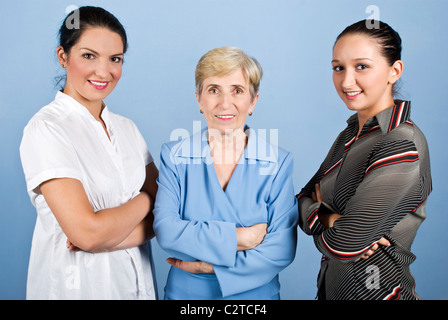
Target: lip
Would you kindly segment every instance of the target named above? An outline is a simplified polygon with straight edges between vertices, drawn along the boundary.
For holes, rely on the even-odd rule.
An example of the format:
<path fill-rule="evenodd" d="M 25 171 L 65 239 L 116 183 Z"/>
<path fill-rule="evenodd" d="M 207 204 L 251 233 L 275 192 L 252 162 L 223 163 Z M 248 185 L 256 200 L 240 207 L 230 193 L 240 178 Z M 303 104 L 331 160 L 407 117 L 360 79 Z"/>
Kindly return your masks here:
<path fill-rule="evenodd" d="M 215 116 L 218 120 L 223 121 L 225 122 L 230 121 L 235 118 L 235 115 L 231 114 L 224 114 L 220 115 L 217 115 Z"/>
<path fill-rule="evenodd" d="M 344 91 L 345 97 L 349 100 L 353 100 L 360 96 L 363 92 L 362 90 L 357 90 L 359 91 Z"/>
<path fill-rule="evenodd" d="M 88 80 L 87 82 L 96 89 L 99 90 L 103 90 L 107 88 L 109 83 L 109 81 L 104 81 L 92 80 Z"/>

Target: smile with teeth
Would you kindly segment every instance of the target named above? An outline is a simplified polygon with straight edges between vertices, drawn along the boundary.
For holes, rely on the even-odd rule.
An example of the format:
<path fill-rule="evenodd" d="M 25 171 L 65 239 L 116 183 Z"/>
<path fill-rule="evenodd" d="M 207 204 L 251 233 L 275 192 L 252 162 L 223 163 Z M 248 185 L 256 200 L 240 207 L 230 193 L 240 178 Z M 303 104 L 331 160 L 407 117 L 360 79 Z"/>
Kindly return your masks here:
<path fill-rule="evenodd" d="M 230 119 L 234 118 L 234 115 L 217 115 L 216 117 L 220 119 Z"/>
<path fill-rule="evenodd" d="M 97 89 L 102 89 L 106 88 L 109 82 L 107 81 L 99 81 L 89 80 L 87 81 Z"/>
<path fill-rule="evenodd" d="M 362 91 L 353 91 L 351 92 L 344 92 L 349 96 L 354 96 L 358 95 L 362 93 Z"/>

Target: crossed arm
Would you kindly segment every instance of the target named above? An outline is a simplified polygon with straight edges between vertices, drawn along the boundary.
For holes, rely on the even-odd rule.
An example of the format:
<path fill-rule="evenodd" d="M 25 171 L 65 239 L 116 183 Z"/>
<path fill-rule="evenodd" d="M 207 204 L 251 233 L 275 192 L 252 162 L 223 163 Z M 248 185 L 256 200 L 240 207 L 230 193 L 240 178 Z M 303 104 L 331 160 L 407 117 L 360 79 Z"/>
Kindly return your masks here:
<path fill-rule="evenodd" d="M 327 159 L 316 174 L 299 195 L 301 227 L 307 234 L 313 235 L 317 248 L 326 256 L 344 261 L 348 261 L 364 257 L 370 254 L 381 245 L 390 244 L 382 237 L 387 237 L 393 246 L 393 240 L 388 235 L 397 223 L 421 204 L 426 197 L 422 197 L 418 154 L 414 142 L 406 140 L 379 142 L 372 150 L 367 166 L 356 191 L 345 204 L 343 217 L 334 215 L 325 204 L 321 205 L 322 197 L 317 197 L 319 186 L 315 184 L 322 180 L 323 174 L 332 162 Z M 312 191 L 315 191 L 315 198 L 313 202 Z M 329 156 L 334 155 L 331 150 Z"/>
<path fill-rule="evenodd" d="M 248 250 L 252 249 L 258 246 L 263 240 L 267 232 L 268 225 L 265 223 L 260 223 L 247 228 L 243 227 L 236 228 L 237 242 L 237 251 L 241 251 Z M 213 265 L 210 263 L 202 261 L 186 261 L 170 257 L 166 261 L 171 265 L 178 268 L 191 273 L 214 273 Z"/>
<path fill-rule="evenodd" d="M 322 213 L 324 214 L 319 214 L 318 218 L 320 222 L 324 227 L 329 228 L 333 227 L 335 221 L 342 217 L 342 215 L 335 213 Z M 364 253 L 361 257 L 363 259 L 367 259 L 378 249 L 380 245 L 386 246 L 390 246 L 390 242 L 386 238 L 382 237 L 381 239 L 369 248 L 369 250 Z M 314 202 L 323 202 L 323 198 L 320 189 L 320 185 L 318 182 L 315 186 L 315 190 L 312 194 L 312 198 Z"/>
<path fill-rule="evenodd" d="M 132 247 L 142 244 L 154 236 L 152 225 L 153 219 L 152 210 L 157 189 L 156 179 L 159 172 L 153 162 L 146 167 L 146 178 L 140 194 L 123 205 L 94 212 L 80 180 L 69 178 L 61 178 L 49 180 L 40 185 L 40 189 L 46 201 L 68 239 L 67 247 L 73 250 L 80 250 L 92 252 L 108 251 Z"/>

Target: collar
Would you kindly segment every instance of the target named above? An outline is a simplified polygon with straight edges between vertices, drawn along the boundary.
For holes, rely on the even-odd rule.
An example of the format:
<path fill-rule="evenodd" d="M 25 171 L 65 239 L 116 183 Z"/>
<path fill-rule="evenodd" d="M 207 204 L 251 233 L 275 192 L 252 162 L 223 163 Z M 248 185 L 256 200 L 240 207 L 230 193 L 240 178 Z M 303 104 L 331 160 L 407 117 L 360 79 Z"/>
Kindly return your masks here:
<path fill-rule="evenodd" d="M 378 114 L 367 120 L 366 124 L 364 125 L 363 132 L 370 130 L 375 126 L 379 126 L 384 134 L 388 133 L 397 127 L 402 123 L 410 120 L 410 108 L 411 102 L 409 101 L 395 100 L 395 105 L 384 110 Z M 358 124 L 358 119 L 356 113 L 347 120 L 347 124 L 351 125 Z M 361 132 L 360 136 L 363 134 Z"/>
<path fill-rule="evenodd" d="M 408 121 L 410 118 L 410 108 L 411 102 L 409 101 L 396 100 L 394 106 L 387 109 L 375 116 L 381 129 L 384 134 L 388 133 L 397 127 L 402 123 Z"/>
<path fill-rule="evenodd" d="M 88 118 L 88 119 L 94 123 L 98 122 L 89 111 L 86 107 L 69 95 L 68 95 L 63 92 L 58 90 L 55 97 L 55 100 L 61 100 L 65 102 L 67 104 L 74 110 Z M 106 125 L 107 129 L 110 130 L 111 126 L 109 111 L 107 105 L 103 102 L 104 103 L 104 107 L 101 113 L 101 117 Z"/>
<path fill-rule="evenodd" d="M 208 142 L 208 128 L 206 127 L 190 136 L 185 138 L 172 149 L 172 155 L 176 157 L 187 158 L 200 158 L 205 159 L 207 163 L 212 163 L 212 159 Z M 278 148 L 266 141 L 265 136 L 257 134 L 256 130 L 252 129 L 245 125 L 245 132 L 248 137 L 248 141 L 244 151 L 244 158 L 248 159 L 266 161 L 276 163 L 278 160 Z M 240 162 L 243 158 L 243 155 L 240 160 Z"/>

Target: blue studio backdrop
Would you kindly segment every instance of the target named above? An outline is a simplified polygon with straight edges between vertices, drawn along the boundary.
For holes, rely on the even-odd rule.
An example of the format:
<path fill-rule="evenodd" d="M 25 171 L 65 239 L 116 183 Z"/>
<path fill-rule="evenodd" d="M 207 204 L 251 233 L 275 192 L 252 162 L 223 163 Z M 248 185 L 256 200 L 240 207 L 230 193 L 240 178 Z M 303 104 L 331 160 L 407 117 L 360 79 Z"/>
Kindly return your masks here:
<path fill-rule="evenodd" d="M 0 11 L 0 148 L 1 152 L 0 163 L 0 299 L 24 299 L 29 255 L 36 213 L 28 197 L 19 155 L 19 146 L 26 123 L 40 108 L 52 101 L 58 88 L 57 78 L 64 74 L 56 58 L 57 31 L 67 12 L 74 6 L 92 5 L 103 7 L 117 16 L 125 27 L 129 38 L 129 50 L 125 57 L 122 77 L 116 89 L 106 100 L 111 111 L 131 118 L 140 129 L 158 166 L 161 145 L 178 129 L 192 133 L 197 123 L 206 124 L 199 111 L 194 92 L 194 69 L 199 58 L 210 49 L 222 46 L 237 46 L 258 59 L 264 70 L 258 103 L 247 124 L 256 129 L 266 129 L 268 139 L 271 132 L 276 132 L 279 145 L 294 153 L 294 183 L 297 193 L 316 171 L 338 133 L 344 128 L 351 113 L 338 96 L 332 82 L 331 58 L 334 39 L 345 27 L 361 19 L 378 18 L 390 24 L 402 36 L 405 70 L 401 82 L 400 97 L 412 101 L 412 118 L 426 135 L 430 149 L 434 190 L 427 204 L 427 220 L 422 224 L 412 248 L 418 259 L 410 266 L 417 283 L 416 290 L 423 299 L 448 299 L 447 250 L 443 245 L 448 242 L 446 208 L 443 198 L 448 193 L 446 172 L 443 168 L 447 158 L 446 138 L 443 133 L 447 111 L 444 95 L 447 87 L 448 57 L 447 20 L 448 2 L 443 0 L 339 0 L 190 0 L 142 1 L 23 0 L 4 2 Z M 300 230 L 295 261 L 280 274 L 282 299 L 315 299 L 320 256 L 311 239 Z M 159 294 L 162 298 L 169 265 L 165 262 L 167 256 L 153 239 L 152 243 Z"/>

